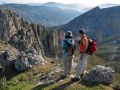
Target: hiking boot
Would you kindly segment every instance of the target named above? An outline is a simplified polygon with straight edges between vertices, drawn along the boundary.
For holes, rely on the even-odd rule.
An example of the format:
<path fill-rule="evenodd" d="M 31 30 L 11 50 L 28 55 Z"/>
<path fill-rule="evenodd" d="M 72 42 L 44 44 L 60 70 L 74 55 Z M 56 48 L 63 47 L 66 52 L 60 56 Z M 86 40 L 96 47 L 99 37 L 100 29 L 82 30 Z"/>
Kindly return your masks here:
<path fill-rule="evenodd" d="M 80 80 L 79 78 L 72 78 L 71 81 L 76 82 Z"/>

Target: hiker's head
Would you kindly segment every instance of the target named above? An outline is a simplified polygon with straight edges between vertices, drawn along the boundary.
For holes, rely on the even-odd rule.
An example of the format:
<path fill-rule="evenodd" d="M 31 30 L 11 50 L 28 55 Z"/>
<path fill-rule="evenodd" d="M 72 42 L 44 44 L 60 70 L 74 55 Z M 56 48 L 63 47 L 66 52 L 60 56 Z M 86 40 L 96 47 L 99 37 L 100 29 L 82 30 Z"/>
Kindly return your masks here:
<path fill-rule="evenodd" d="M 71 31 L 67 31 L 65 37 L 68 38 L 66 37 L 71 38 L 73 37 L 73 36 Z"/>
<path fill-rule="evenodd" d="M 80 29 L 79 32 L 79 36 L 81 37 L 85 34 L 84 29 Z"/>

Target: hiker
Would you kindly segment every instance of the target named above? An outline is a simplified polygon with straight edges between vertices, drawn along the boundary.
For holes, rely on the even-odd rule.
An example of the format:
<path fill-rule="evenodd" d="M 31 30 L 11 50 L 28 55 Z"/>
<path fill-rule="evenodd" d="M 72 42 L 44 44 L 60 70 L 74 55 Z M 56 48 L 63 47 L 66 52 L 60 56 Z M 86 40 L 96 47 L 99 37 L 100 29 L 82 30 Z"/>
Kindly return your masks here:
<path fill-rule="evenodd" d="M 80 30 L 79 31 L 79 36 L 81 39 L 79 47 L 80 51 L 80 55 L 78 59 L 78 63 L 76 67 L 76 75 L 73 79 L 72 77 L 72 81 L 76 81 L 80 80 L 80 76 L 83 76 L 86 68 L 88 56 L 87 51 L 89 42 L 87 36 L 85 34 L 84 30 L 82 29 Z"/>
<path fill-rule="evenodd" d="M 62 74 L 61 79 L 63 79 L 67 77 L 69 75 L 70 75 L 72 65 L 72 61 L 74 52 L 74 43 L 73 36 L 71 31 L 67 31 L 65 37 L 65 38 L 62 42 L 63 56 L 63 63 L 64 67 L 63 76 Z"/>

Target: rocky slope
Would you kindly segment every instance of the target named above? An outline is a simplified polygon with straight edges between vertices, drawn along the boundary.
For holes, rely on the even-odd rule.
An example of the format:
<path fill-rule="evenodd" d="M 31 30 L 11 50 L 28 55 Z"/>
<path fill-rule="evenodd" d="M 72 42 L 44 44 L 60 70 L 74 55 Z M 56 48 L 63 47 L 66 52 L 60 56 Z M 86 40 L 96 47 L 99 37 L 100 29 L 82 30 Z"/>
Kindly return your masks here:
<path fill-rule="evenodd" d="M 50 31 L 45 27 L 41 25 L 38 25 L 33 23 L 29 23 L 23 18 L 19 16 L 15 13 L 13 11 L 7 10 L 0 10 L 0 43 L 4 42 L 4 43 L 12 45 L 13 47 L 17 49 L 18 53 L 19 52 L 21 51 L 26 52 L 26 50 L 30 50 L 32 48 L 36 50 L 36 54 L 27 53 L 30 55 L 35 56 L 35 57 L 33 57 L 34 60 L 38 60 L 35 58 L 37 57 L 44 58 L 45 56 L 50 57 L 55 57 L 57 53 L 57 48 L 56 48 L 58 45 L 58 36 L 57 31 L 52 30 Z M 3 54 L 4 59 L 7 59 L 9 61 L 6 57 L 10 56 L 2 53 L 1 52 L 1 56 Z M 0 63 L 2 63 L 3 59 L 2 60 L 1 58 Z M 2 52 L 6 51 L 7 50 L 3 50 Z M 9 50 L 11 49 L 6 49 Z M 32 53 L 34 53 L 33 51 Z M 24 60 L 26 60 L 25 58 Z M 37 56 L 38 55 L 40 56 Z M 31 56 L 30 57 L 32 58 Z"/>
<path fill-rule="evenodd" d="M 21 49 L 24 50 L 28 48 L 33 47 L 37 49 L 39 51 L 43 50 L 44 51 L 50 50 L 51 52 L 55 51 L 50 47 L 54 47 L 56 44 L 57 46 L 57 32 L 53 30 L 51 31 L 47 30 L 47 28 L 41 25 L 39 25 L 32 23 L 32 24 L 27 22 L 27 21 L 23 20 L 25 19 L 19 16 L 15 13 L 9 10 L 0 10 L 0 39 L 3 41 L 8 42 L 12 44 L 16 47 L 21 50 Z M 54 42 L 55 40 L 56 42 Z"/>

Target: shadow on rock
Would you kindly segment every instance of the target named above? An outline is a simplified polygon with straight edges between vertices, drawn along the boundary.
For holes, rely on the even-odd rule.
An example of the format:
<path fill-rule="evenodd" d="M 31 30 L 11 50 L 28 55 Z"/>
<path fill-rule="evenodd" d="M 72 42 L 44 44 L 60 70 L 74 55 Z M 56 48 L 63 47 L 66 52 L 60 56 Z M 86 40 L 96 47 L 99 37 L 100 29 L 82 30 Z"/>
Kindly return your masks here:
<path fill-rule="evenodd" d="M 14 65 L 11 65 L 11 67 L 7 68 L 5 72 L 3 73 L 2 74 L 2 69 L 0 69 L 0 77 L 1 79 L 4 75 L 7 79 L 8 80 L 10 80 L 20 74 L 26 72 L 25 70 L 23 71 L 17 71 L 14 67 Z"/>

